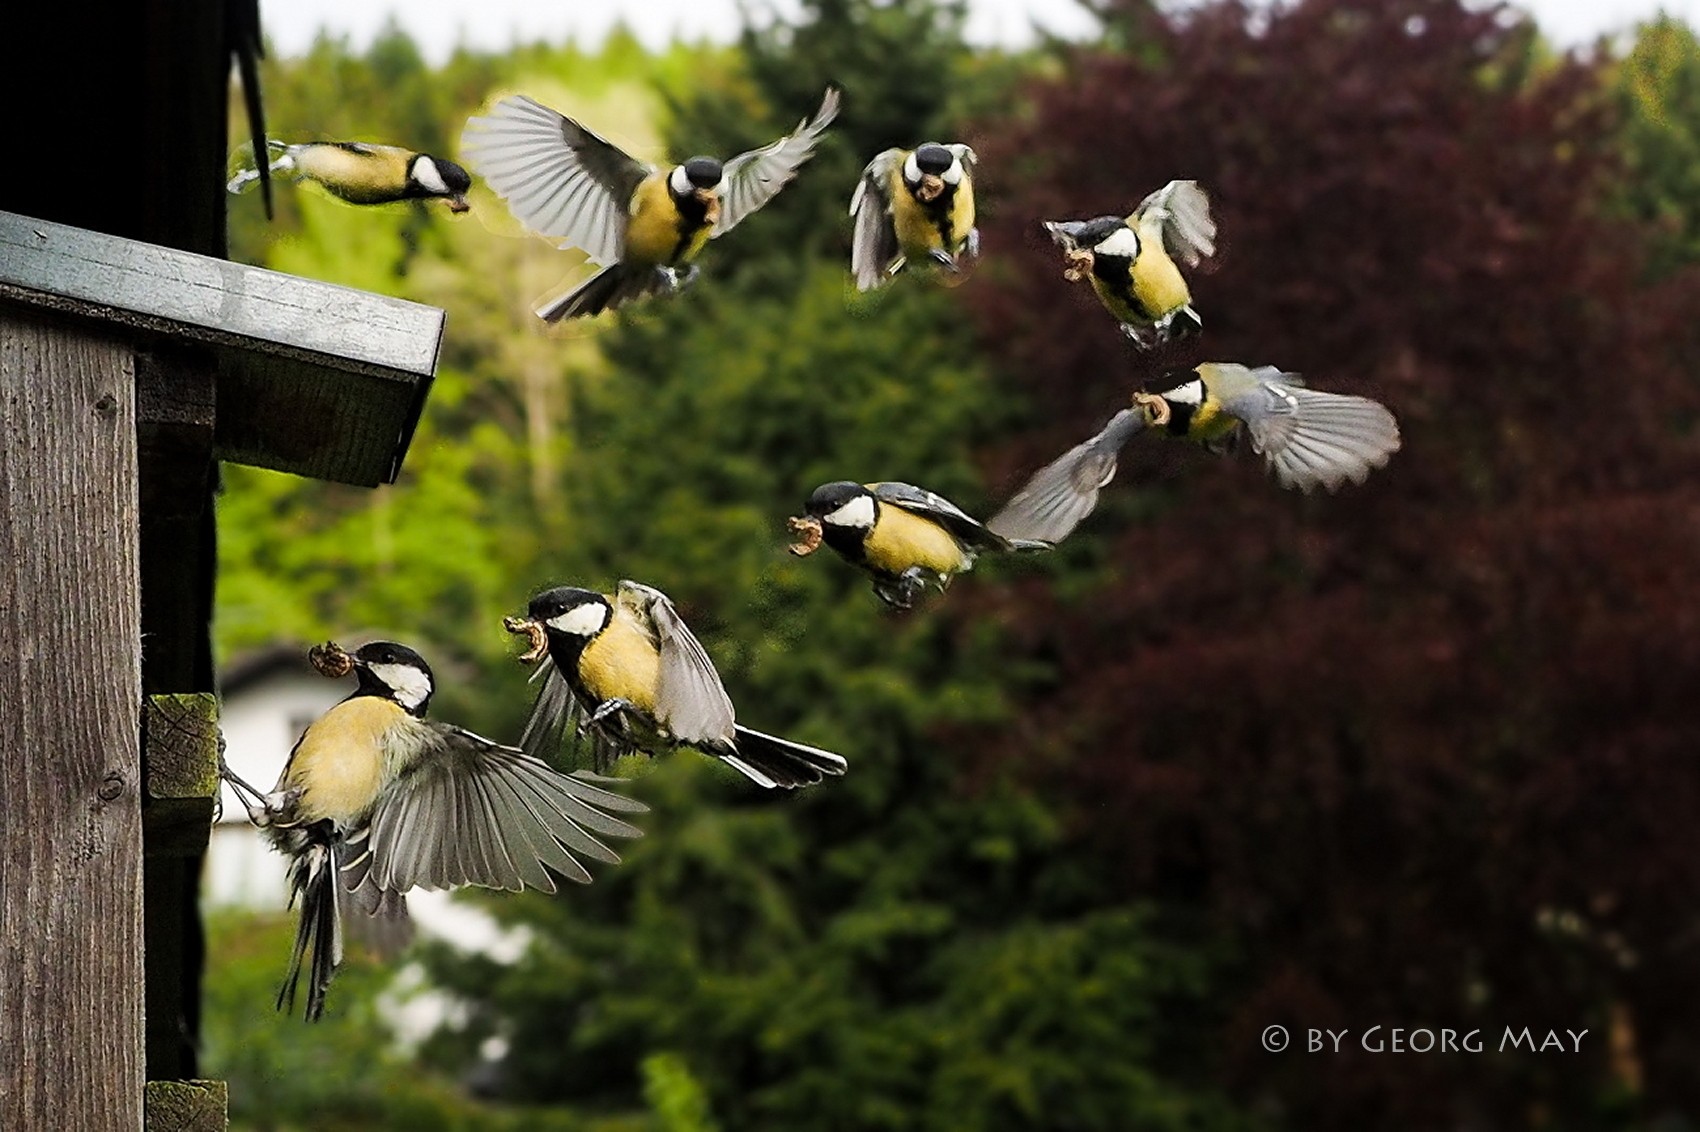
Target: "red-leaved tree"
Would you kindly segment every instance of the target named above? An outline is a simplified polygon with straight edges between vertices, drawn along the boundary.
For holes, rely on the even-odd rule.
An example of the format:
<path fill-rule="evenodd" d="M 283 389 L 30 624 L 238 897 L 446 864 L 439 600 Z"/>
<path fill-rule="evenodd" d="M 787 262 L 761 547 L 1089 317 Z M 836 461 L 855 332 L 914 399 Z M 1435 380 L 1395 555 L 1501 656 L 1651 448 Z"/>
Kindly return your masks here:
<path fill-rule="evenodd" d="M 1133 896 L 1154 898 L 1181 932 L 1228 955 L 1216 1018 L 1183 1020 L 1239 1098 L 1299 1129 L 1577 1127 L 1628 1112 L 1700 1111 L 1700 479 L 1699 276 L 1641 284 L 1643 235 L 1607 219 L 1599 202 L 1619 170 L 1599 70 L 1583 60 L 1536 64 L 1527 26 L 1447 0 L 1310 0 L 1272 13 L 1221 2 L 1160 18 L 1136 0 L 1107 3 L 1107 43 L 1071 52 L 1062 76 L 1034 86 L 1029 116 L 981 125 L 988 267 L 962 294 L 1032 409 L 1030 429 L 986 457 L 993 489 L 1013 490 L 1024 474 L 1092 431 L 1137 387 L 1175 365 L 1225 359 L 1301 371 L 1316 387 L 1379 397 L 1401 418 L 1405 448 L 1364 486 L 1312 499 L 1276 487 L 1249 448 L 1230 460 L 1150 437 L 1131 445 L 1098 513 L 1055 558 L 1055 572 L 1103 570 L 1101 585 L 1030 574 L 1012 591 L 957 595 L 1004 620 L 1051 675 L 1030 688 L 1019 726 L 992 746 L 1033 766 L 1049 791 L 1075 790 L 1085 831 Z M 1193 279 L 1203 338 L 1150 356 L 1136 353 L 1082 286 L 1068 285 L 1037 220 L 1123 212 L 1163 182 L 1187 176 L 1208 187 L 1220 225 L 1219 256 Z M 1486 1053 L 1365 1053 L 1360 1035 L 1373 1026 L 1481 1029 Z M 1494 1052 L 1506 1027 L 1586 1031 L 1579 1053 Z M 1305 1026 L 1351 1029 L 1339 1056 L 1304 1053 Z M 1265 1053 L 1258 1035 L 1271 1022 L 1300 1027 L 1285 1054 Z"/>

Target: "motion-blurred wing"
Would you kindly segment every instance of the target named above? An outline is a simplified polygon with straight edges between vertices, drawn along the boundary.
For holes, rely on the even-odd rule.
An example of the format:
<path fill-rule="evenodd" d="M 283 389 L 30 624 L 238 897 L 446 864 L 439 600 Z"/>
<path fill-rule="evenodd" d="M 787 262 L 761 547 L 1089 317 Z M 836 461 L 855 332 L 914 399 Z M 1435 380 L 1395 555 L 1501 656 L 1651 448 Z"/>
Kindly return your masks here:
<path fill-rule="evenodd" d="M 743 153 L 725 163 L 720 191 L 720 213 L 713 232 L 715 237 L 725 234 L 772 199 L 812 154 L 820 136 L 835 118 L 839 110 L 840 90 L 829 86 L 813 122 L 800 122 L 797 130 L 764 148 Z"/>
<path fill-rule="evenodd" d="M 1245 423 L 1255 450 L 1264 456 L 1281 484 L 1308 492 L 1319 485 L 1332 492 L 1347 481 L 1361 484 L 1372 469 L 1382 466 L 1402 444 L 1397 421 L 1384 405 L 1364 397 L 1329 393 L 1305 388 L 1295 377 L 1268 366 L 1250 372 L 1239 366 L 1217 365 L 1214 370 L 1250 379 L 1239 393 L 1222 397 L 1222 410 Z"/>
<path fill-rule="evenodd" d="M 930 491 L 905 483 L 893 481 L 867 484 L 868 488 L 881 503 L 894 506 L 938 522 L 965 544 L 977 548 L 1008 549 L 1006 542 L 945 498 Z"/>
<path fill-rule="evenodd" d="M 414 887 L 438 889 L 467 884 L 514 890 L 527 886 L 553 892 L 556 886 L 549 869 L 573 881 L 588 882 L 591 878 L 579 856 L 616 864 L 620 858 L 595 835 L 630 838 L 642 832 L 606 811 L 644 812 L 643 804 L 595 786 L 577 776 L 563 774 L 519 750 L 497 744 L 452 725 L 425 720 L 430 746 L 421 758 L 381 795 L 369 824 L 369 870 L 361 857 L 344 864 L 345 876 L 363 872 L 366 883 L 384 891 L 405 892 Z"/>
<path fill-rule="evenodd" d="M 566 246 L 579 247 L 598 265 L 611 265 L 622 258 L 631 198 L 638 184 L 654 170 L 578 123 L 525 96 L 511 96 L 498 102 L 489 115 L 470 118 L 462 135 L 462 148 L 467 159 L 527 227 Z"/>
<path fill-rule="evenodd" d="M 1055 544 L 1068 535 L 1094 510 L 1100 490 L 1116 475 L 1118 456 L 1125 444 L 1144 428 L 1144 415 L 1135 409 L 1125 409 L 1116 414 L 1100 432 L 1035 473 L 1022 489 L 985 525 L 1004 539 L 1042 541 Z"/>
<path fill-rule="evenodd" d="M 621 581 L 616 594 L 616 604 L 632 611 L 653 629 L 661 659 L 656 705 L 660 721 L 674 737 L 688 743 L 730 739 L 734 728 L 734 708 L 707 653 L 676 612 L 670 600 L 658 590 L 632 581 Z"/>
<path fill-rule="evenodd" d="M 1210 214 L 1209 198 L 1195 180 L 1172 181 L 1143 200 L 1128 223 L 1137 229 L 1137 220 L 1142 216 L 1160 221 L 1163 239 L 1171 257 L 1180 260 L 1188 266 L 1196 266 L 1201 259 L 1213 255 L 1216 224 Z"/>
<path fill-rule="evenodd" d="M 894 171 L 908 152 L 900 148 L 891 148 L 877 155 L 864 170 L 850 201 L 850 214 L 853 218 L 852 271 L 857 290 L 864 292 L 875 289 L 887 281 L 886 270 L 899 254 L 900 248 L 890 211 L 889 188 Z"/>

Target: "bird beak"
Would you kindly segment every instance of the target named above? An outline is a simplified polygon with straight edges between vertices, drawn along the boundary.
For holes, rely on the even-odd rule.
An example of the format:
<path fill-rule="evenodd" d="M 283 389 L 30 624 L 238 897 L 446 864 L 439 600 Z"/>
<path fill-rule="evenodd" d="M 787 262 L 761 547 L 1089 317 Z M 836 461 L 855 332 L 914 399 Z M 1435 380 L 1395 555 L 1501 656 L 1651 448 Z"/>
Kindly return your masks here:
<path fill-rule="evenodd" d="M 328 641 L 309 649 L 308 659 L 315 671 L 328 678 L 339 678 L 346 675 L 357 665 L 364 666 L 355 657 L 345 651 L 340 645 L 333 641 Z"/>
<path fill-rule="evenodd" d="M 1148 426 L 1158 428 L 1167 426 L 1171 418 L 1170 405 L 1160 396 L 1143 391 L 1137 391 L 1132 396 L 1132 405 L 1141 412 Z"/>
<path fill-rule="evenodd" d="M 1066 281 L 1073 283 L 1088 277 L 1092 272 L 1095 260 L 1092 251 L 1075 248 L 1070 241 L 1064 252 L 1065 269 L 1063 275 Z"/>
<path fill-rule="evenodd" d="M 941 195 L 944 189 L 944 182 L 941 176 L 931 174 L 924 174 L 916 191 L 916 195 L 922 202 L 931 202 Z"/>
<path fill-rule="evenodd" d="M 510 634 L 526 636 L 530 647 L 518 657 L 519 661 L 530 663 L 541 659 L 547 652 L 547 639 L 542 625 L 538 621 L 528 618 L 506 617 L 503 622 L 503 626 Z"/>
<path fill-rule="evenodd" d="M 705 220 L 709 225 L 718 224 L 721 208 L 721 203 L 716 190 L 699 188 L 693 190 L 693 197 L 704 204 L 705 210 Z"/>
<path fill-rule="evenodd" d="M 798 536 L 798 541 L 789 544 L 788 549 L 794 556 L 803 557 L 809 555 L 819 548 L 823 539 L 823 530 L 819 520 L 812 517 L 790 517 L 788 521 L 788 527 L 793 534 Z"/>
<path fill-rule="evenodd" d="M 1074 251 L 1077 245 L 1075 234 L 1075 226 L 1073 222 L 1043 222 L 1043 226 L 1055 243 L 1065 251 Z"/>
<path fill-rule="evenodd" d="M 461 214 L 470 211 L 470 205 L 463 195 L 457 194 L 447 198 L 448 207 L 452 214 Z"/>

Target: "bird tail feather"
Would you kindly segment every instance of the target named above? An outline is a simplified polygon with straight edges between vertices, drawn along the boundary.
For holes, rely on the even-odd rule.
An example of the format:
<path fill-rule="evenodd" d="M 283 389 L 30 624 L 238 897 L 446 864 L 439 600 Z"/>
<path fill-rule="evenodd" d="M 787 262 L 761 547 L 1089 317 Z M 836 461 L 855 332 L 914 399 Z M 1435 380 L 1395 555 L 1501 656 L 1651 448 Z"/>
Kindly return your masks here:
<path fill-rule="evenodd" d="M 309 969 L 305 1019 L 316 1022 L 322 1014 L 327 989 L 343 957 L 340 895 L 334 849 L 329 845 L 314 842 L 293 862 L 290 874 L 292 904 L 300 903 L 300 917 L 289 966 L 277 999 L 277 1010 L 293 1012 L 304 959 Z"/>
<path fill-rule="evenodd" d="M 673 289 L 673 279 L 665 269 L 647 265 L 631 265 L 616 263 L 602 269 L 581 285 L 561 297 L 545 303 L 536 310 L 538 317 L 550 323 L 581 316 L 593 316 L 649 294 Z"/>
<path fill-rule="evenodd" d="M 759 784 L 770 788 L 777 787 L 789 789 L 819 783 L 825 776 L 841 776 L 847 768 L 846 760 L 836 754 L 773 736 L 739 725 L 735 727 L 736 742 L 733 750 L 716 752 L 722 759 Z"/>

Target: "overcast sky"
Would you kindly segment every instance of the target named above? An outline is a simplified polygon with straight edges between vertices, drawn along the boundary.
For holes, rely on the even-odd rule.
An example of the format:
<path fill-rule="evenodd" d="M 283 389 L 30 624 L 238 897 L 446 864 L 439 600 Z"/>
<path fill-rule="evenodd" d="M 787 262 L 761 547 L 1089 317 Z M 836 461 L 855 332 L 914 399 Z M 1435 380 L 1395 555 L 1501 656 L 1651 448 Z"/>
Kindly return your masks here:
<path fill-rule="evenodd" d="M 320 27 L 349 35 L 357 45 L 364 45 L 392 11 L 402 13 L 401 22 L 432 60 L 441 61 L 458 41 L 489 49 L 504 48 L 516 38 L 558 41 L 571 35 L 588 44 L 598 43 L 616 18 L 623 18 L 647 45 L 663 45 L 677 32 L 689 37 L 728 38 L 740 25 L 737 0 L 262 0 L 262 18 L 266 32 L 280 55 L 303 53 Z M 1599 34 L 1619 32 L 1663 9 L 1700 23 L 1700 0 L 1521 0 L 1549 36 L 1565 46 L 1589 42 Z M 970 37 L 978 43 L 1027 43 L 1033 22 L 1065 36 L 1084 34 L 1094 25 L 1071 0 L 970 0 Z M 795 11 L 795 0 L 751 0 L 756 11 L 771 3 L 781 12 Z"/>

